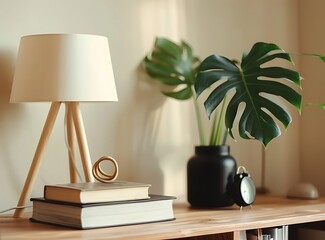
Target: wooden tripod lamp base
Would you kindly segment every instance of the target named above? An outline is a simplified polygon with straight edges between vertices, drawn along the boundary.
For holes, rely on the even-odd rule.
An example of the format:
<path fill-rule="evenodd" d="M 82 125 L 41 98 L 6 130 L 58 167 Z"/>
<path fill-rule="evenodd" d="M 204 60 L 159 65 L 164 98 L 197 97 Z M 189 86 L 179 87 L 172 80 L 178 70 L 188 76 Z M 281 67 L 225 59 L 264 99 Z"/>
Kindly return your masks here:
<path fill-rule="evenodd" d="M 32 188 L 35 182 L 37 174 L 38 174 L 40 167 L 42 156 L 51 133 L 59 110 L 61 105 L 61 102 L 53 102 L 49 111 L 41 136 L 32 162 L 22 191 L 18 202 L 17 207 L 21 206 L 25 206 L 31 194 Z M 81 113 L 78 102 L 66 102 L 67 120 L 68 138 L 68 142 L 73 143 L 73 136 L 72 131 L 74 128 L 77 139 L 79 147 L 81 160 L 82 162 L 86 182 L 93 182 L 94 180 L 92 173 L 92 166 L 83 122 Z M 75 171 L 70 164 L 70 179 L 73 183 L 77 180 L 74 176 L 76 176 Z M 19 217 L 22 215 L 24 208 L 17 208 L 14 213 L 14 217 Z M 73 151 L 73 145 L 70 145 L 70 146 Z"/>

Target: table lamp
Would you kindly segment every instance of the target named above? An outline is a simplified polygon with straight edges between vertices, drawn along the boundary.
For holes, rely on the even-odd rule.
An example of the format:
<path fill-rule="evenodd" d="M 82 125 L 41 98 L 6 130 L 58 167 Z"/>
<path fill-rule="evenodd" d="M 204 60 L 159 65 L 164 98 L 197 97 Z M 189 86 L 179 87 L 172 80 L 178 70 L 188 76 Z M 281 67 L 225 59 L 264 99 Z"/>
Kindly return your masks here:
<path fill-rule="evenodd" d="M 39 170 L 43 152 L 54 125 L 61 103 L 65 103 L 67 120 L 67 134 L 68 142 L 72 149 L 72 155 L 74 155 L 73 147 L 75 135 L 78 143 L 85 179 L 88 183 L 94 181 L 92 174 L 92 166 L 83 122 L 79 105 L 80 102 L 90 102 L 117 101 L 117 96 L 113 72 L 111 62 L 108 42 L 107 38 L 102 36 L 79 34 L 42 34 L 25 36 L 21 38 L 16 66 L 10 99 L 10 102 L 16 103 L 23 102 L 52 102 L 51 106 L 43 129 L 22 191 L 17 206 L 25 205 L 31 193 L 33 185 Z M 70 182 L 76 182 L 76 173 L 70 161 Z M 14 214 L 14 218 L 21 216 L 23 209 L 17 208 Z"/>

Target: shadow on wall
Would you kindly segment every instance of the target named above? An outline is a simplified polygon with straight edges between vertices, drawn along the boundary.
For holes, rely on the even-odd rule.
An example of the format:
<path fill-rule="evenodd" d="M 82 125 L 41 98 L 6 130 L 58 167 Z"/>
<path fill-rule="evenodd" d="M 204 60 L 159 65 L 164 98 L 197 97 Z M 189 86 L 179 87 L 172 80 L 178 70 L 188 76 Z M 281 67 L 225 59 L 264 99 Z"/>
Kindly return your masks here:
<path fill-rule="evenodd" d="M 155 193 L 162 193 L 164 186 L 164 178 L 162 170 L 158 162 L 159 157 L 156 150 L 158 137 L 157 136 L 161 118 L 161 107 L 166 99 L 166 98 L 153 89 L 150 85 L 153 81 L 149 82 L 142 68 L 139 66 L 136 70 L 136 75 L 134 88 L 132 92 L 134 94 L 130 99 L 131 103 L 122 111 L 129 116 L 123 117 L 119 124 L 119 133 L 117 137 L 117 145 L 120 149 L 118 155 L 121 160 L 119 164 L 121 171 L 120 179 L 149 183 L 151 184 L 150 192 Z"/>
<path fill-rule="evenodd" d="M 15 162 L 12 155 L 10 153 L 10 148 L 16 148 L 9 142 L 13 142 L 9 139 L 18 138 L 22 137 L 12 130 L 11 124 L 13 119 L 19 119 L 20 111 L 18 106 L 14 104 L 9 104 L 13 76 L 14 70 L 13 59 L 11 54 L 4 52 L 0 52 L 0 152 L 1 178 L 6 179 L 10 179 L 10 183 L 7 181 L 5 181 L 7 185 L 8 183 L 12 189 L 20 189 L 20 185 L 19 178 L 15 177 L 14 174 L 19 172 L 16 169 Z"/>

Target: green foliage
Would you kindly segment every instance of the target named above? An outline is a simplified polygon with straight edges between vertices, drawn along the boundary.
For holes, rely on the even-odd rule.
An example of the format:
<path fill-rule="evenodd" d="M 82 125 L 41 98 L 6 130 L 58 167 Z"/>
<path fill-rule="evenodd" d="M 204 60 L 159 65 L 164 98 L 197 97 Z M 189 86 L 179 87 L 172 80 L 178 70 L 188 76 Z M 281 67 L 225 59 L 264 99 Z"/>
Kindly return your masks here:
<path fill-rule="evenodd" d="M 281 134 L 281 130 L 277 123 L 283 123 L 284 129 L 288 127 L 292 120 L 290 113 L 273 98 L 282 98 L 301 112 L 302 96 L 295 88 L 299 89 L 301 82 L 300 74 L 296 71 L 279 66 L 274 60 L 280 60 L 292 63 L 290 54 L 285 52 L 276 44 L 257 42 L 248 53 L 244 53 L 240 63 L 219 55 L 211 55 L 202 62 L 193 53 L 191 46 L 183 41 L 177 44 L 165 38 L 157 37 L 152 50 L 143 60 L 146 73 L 154 80 L 160 81 L 164 85 L 173 87 L 173 90 L 161 92 L 166 96 L 179 100 L 193 99 L 197 119 L 200 141 L 200 145 L 205 145 L 205 139 L 199 104 L 197 98 L 202 92 L 209 91 L 209 95 L 205 101 L 204 105 L 209 118 L 213 114 L 211 122 L 211 133 L 208 145 L 223 145 L 228 134 L 234 138 L 233 127 L 237 128 L 240 136 L 245 139 L 256 139 L 266 146 L 270 141 Z M 325 62 L 325 56 L 316 54 L 298 54 L 317 57 Z M 244 105 L 243 113 L 239 116 L 239 105 Z M 236 117 L 240 120 L 238 126 L 234 126 Z M 325 103 L 321 107 L 325 110 Z M 225 134 L 222 141 L 222 135 L 225 131 Z"/>
<path fill-rule="evenodd" d="M 197 57 L 193 56 L 192 49 L 186 42 L 182 41 L 180 45 L 178 45 L 169 40 L 165 38 L 156 38 L 155 44 L 153 49 L 150 55 L 145 57 L 144 62 L 147 73 L 153 78 L 158 80 L 166 85 L 173 86 L 179 86 L 180 89 L 170 92 L 163 92 L 166 96 L 174 98 L 179 100 L 183 100 L 190 99 L 193 95 L 193 90 L 192 88 L 195 82 L 195 77 L 199 67 L 200 61 Z"/>
<path fill-rule="evenodd" d="M 301 55 L 310 56 L 319 58 L 322 62 L 325 62 L 325 56 L 323 55 L 317 54 L 303 53 L 299 55 Z M 325 103 L 320 103 L 316 104 L 319 107 L 323 110 L 325 110 Z M 315 103 L 307 103 L 307 106 L 314 105 L 315 105 Z"/>
<path fill-rule="evenodd" d="M 213 111 L 217 108 L 228 93 L 233 90 L 234 94 L 226 107 L 225 120 L 225 125 L 231 137 L 233 137 L 233 129 L 234 121 L 238 113 L 238 108 L 241 103 L 245 103 L 245 108 L 240 118 L 238 127 L 239 135 L 245 139 L 257 139 L 266 146 L 270 141 L 281 134 L 281 130 L 275 120 L 278 119 L 286 129 L 292 120 L 291 116 L 284 108 L 267 97 L 267 95 L 280 96 L 300 111 L 301 110 L 302 98 L 301 94 L 288 85 L 292 83 L 300 87 L 301 78 L 299 73 L 290 69 L 272 65 L 272 60 L 277 59 L 282 59 L 286 61 L 292 62 L 290 55 L 274 44 L 258 42 L 252 48 L 248 54 L 243 54 L 240 66 L 236 65 L 234 62 L 223 56 L 217 55 L 212 55 L 208 57 L 201 63 L 199 72 L 195 86 L 196 91 L 198 95 L 209 88 L 215 83 L 219 83 L 211 92 L 204 104 L 209 118 Z"/>
<path fill-rule="evenodd" d="M 197 120 L 200 143 L 200 145 L 205 145 L 205 138 L 200 109 L 196 100 L 196 97 L 194 89 L 194 85 L 196 80 L 196 76 L 200 62 L 199 58 L 193 55 L 192 49 L 186 42 L 182 41 L 179 45 L 165 38 L 158 37 L 156 39 L 151 53 L 146 56 L 143 62 L 146 72 L 152 79 L 157 80 L 168 86 L 174 86 L 176 90 L 169 92 L 162 92 L 165 96 L 180 100 L 193 99 Z"/>
<path fill-rule="evenodd" d="M 324 110 L 325 110 L 325 103 L 321 103 L 323 104 L 319 104 L 319 107 Z"/>

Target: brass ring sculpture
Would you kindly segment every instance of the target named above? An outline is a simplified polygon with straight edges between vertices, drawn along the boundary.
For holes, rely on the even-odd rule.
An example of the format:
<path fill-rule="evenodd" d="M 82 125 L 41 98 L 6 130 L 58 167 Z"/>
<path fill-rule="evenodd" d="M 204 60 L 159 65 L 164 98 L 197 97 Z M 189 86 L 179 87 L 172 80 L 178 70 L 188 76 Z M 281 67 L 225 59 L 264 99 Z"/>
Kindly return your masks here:
<path fill-rule="evenodd" d="M 92 169 L 92 173 L 95 179 L 103 183 L 107 183 L 116 180 L 116 179 L 118 175 L 118 165 L 115 159 L 109 156 L 103 156 L 95 162 Z M 115 168 L 115 169 L 113 174 L 109 174 L 102 170 L 102 169 L 100 166 L 100 165 L 103 161 L 107 161 L 112 162 Z"/>

